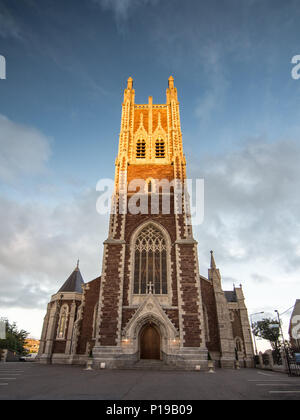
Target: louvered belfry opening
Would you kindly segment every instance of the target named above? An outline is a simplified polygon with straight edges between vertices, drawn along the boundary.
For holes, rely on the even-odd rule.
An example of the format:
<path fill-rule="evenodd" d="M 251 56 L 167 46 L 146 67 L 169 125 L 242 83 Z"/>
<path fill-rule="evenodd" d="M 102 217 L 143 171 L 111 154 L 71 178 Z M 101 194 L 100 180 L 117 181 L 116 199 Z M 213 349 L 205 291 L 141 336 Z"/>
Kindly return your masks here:
<path fill-rule="evenodd" d="M 142 159 L 146 157 L 146 144 L 145 140 L 141 139 L 140 138 L 137 142 L 136 149 L 136 158 L 138 159 Z"/>
<path fill-rule="evenodd" d="M 155 157 L 158 158 L 165 158 L 165 144 L 163 140 L 162 139 L 158 139 L 156 142 L 155 147 Z"/>
<path fill-rule="evenodd" d="M 136 241 L 134 250 L 135 254 L 134 285 L 134 294 L 146 294 L 148 291 L 148 285 L 153 284 L 153 294 L 167 294 L 167 250 L 165 238 L 159 229 L 157 229 L 154 225 L 150 224 L 141 231 Z"/>

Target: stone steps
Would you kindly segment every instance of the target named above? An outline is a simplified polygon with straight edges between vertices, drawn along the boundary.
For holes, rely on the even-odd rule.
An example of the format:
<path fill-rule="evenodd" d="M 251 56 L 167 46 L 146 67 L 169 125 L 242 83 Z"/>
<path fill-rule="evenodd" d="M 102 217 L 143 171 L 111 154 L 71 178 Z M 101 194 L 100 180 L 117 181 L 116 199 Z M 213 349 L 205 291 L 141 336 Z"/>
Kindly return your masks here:
<path fill-rule="evenodd" d="M 122 369 L 137 370 L 143 370 L 154 371 L 167 370 L 172 371 L 177 370 L 181 370 L 180 368 L 174 365 L 168 365 L 162 361 L 158 360 L 150 360 L 144 359 L 135 363 L 134 365 L 122 368 Z"/>

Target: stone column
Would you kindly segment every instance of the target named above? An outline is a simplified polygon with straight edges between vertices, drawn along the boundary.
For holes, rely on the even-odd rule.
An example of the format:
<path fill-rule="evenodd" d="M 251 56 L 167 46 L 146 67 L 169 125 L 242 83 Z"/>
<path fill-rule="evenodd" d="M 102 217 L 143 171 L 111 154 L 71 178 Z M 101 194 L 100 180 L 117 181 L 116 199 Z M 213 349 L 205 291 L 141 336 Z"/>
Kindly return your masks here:
<path fill-rule="evenodd" d="M 47 311 L 45 316 L 44 319 L 43 327 L 41 336 L 39 349 L 38 353 L 38 357 L 39 357 L 43 354 L 45 350 L 45 346 L 47 333 L 49 321 L 51 304 L 49 302 L 47 306 Z"/>
<path fill-rule="evenodd" d="M 45 347 L 44 352 L 40 357 L 39 359 L 40 363 L 51 363 L 52 354 L 53 350 L 53 345 L 57 328 L 57 324 L 60 307 L 60 303 L 57 301 L 52 304 L 52 306 L 50 312 L 49 322 L 47 331 Z"/>
<path fill-rule="evenodd" d="M 216 267 L 212 251 L 211 252 L 211 268 L 208 270 L 209 274 L 209 278 L 212 282 L 215 297 L 217 313 L 221 356 L 220 361 L 221 367 L 228 368 L 234 368 L 235 364 L 235 349 L 232 328 L 229 311 L 228 304 L 223 290 L 221 284 L 221 276 L 219 271 Z"/>
<path fill-rule="evenodd" d="M 246 356 L 245 360 L 246 364 L 246 367 L 254 367 L 254 362 L 253 360 L 254 356 L 252 338 L 251 333 L 251 329 L 247 310 L 243 293 L 242 287 L 238 288 L 235 288 L 240 316 L 243 335 L 244 341 L 244 347 Z"/>

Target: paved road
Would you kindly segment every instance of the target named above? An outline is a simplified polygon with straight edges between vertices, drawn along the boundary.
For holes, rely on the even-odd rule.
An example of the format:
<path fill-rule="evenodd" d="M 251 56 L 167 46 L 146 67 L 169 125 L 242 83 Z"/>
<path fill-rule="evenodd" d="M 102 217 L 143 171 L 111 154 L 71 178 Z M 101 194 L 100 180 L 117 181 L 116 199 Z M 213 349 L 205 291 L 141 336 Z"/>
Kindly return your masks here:
<path fill-rule="evenodd" d="M 0 399 L 20 400 L 51 399 L 59 400 L 66 399 L 131 400 L 250 400 L 258 399 L 293 400 L 300 400 L 300 378 L 289 377 L 285 374 L 262 371 L 253 369 L 229 370 L 218 370 L 213 375 L 206 372 L 143 371 L 123 370 L 106 370 L 86 371 L 83 367 L 73 366 L 48 366 L 27 362 L 23 363 L 0 363 Z"/>

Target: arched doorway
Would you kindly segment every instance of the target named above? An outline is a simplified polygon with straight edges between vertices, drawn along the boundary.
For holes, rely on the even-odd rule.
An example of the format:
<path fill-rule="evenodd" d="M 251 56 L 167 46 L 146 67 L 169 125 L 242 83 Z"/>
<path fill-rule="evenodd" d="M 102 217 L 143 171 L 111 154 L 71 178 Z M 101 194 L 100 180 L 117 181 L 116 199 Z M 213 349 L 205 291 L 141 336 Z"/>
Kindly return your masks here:
<path fill-rule="evenodd" d="M 160 335 L 157 329 L 151 324 L 147 324 L 142 330 L 140 336 L 140 359 L 153 359 L 160 360 Z"/>

